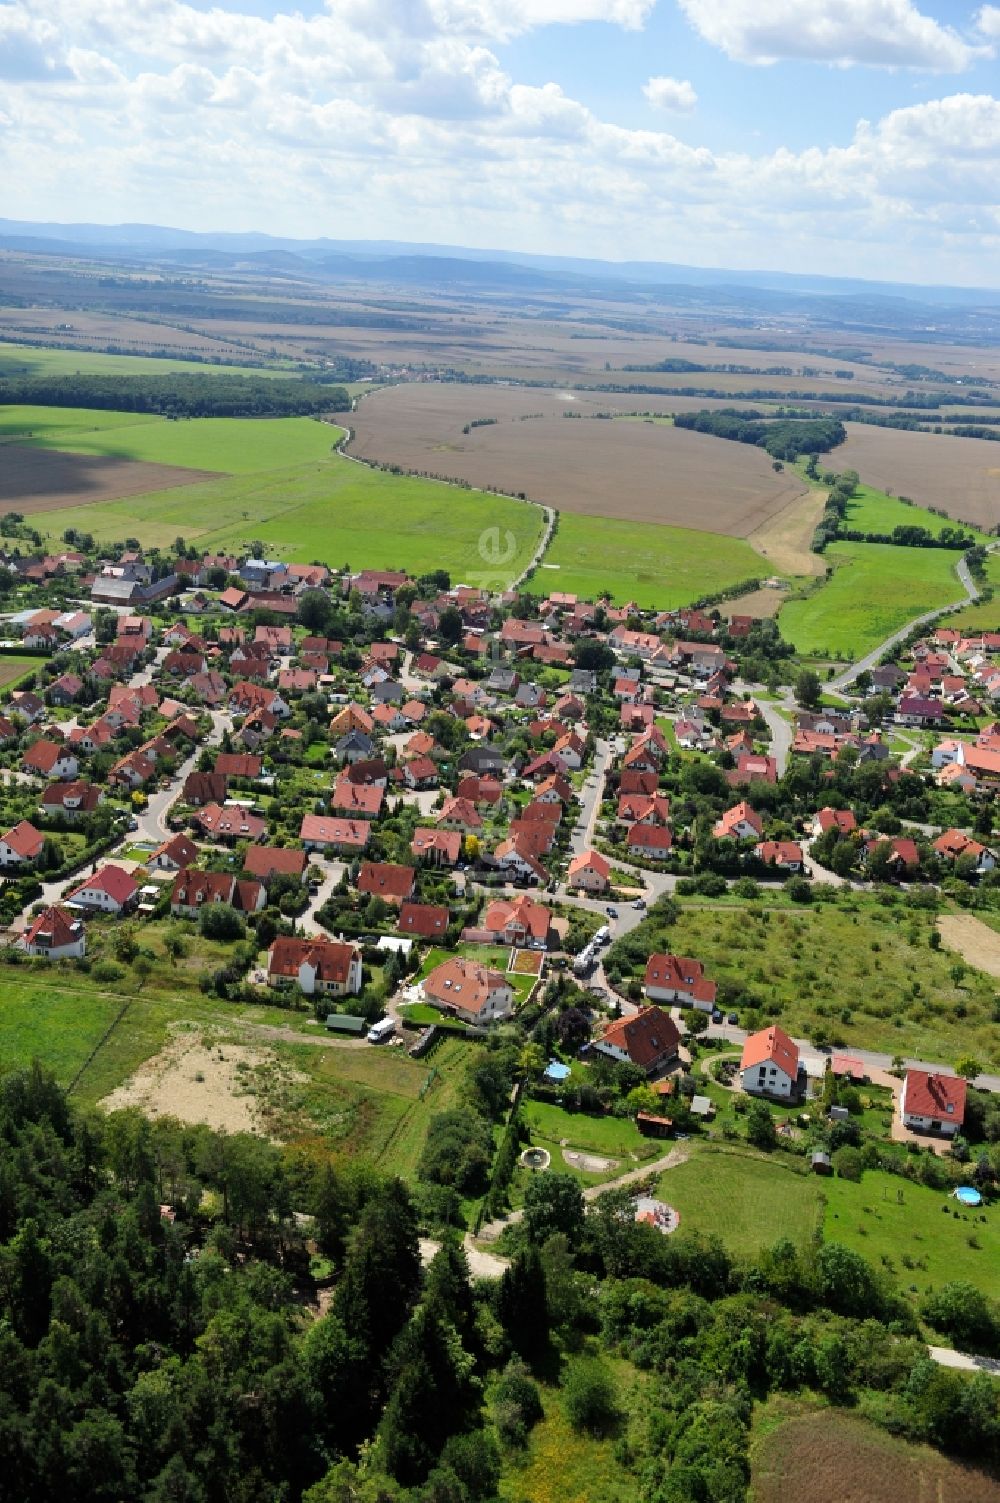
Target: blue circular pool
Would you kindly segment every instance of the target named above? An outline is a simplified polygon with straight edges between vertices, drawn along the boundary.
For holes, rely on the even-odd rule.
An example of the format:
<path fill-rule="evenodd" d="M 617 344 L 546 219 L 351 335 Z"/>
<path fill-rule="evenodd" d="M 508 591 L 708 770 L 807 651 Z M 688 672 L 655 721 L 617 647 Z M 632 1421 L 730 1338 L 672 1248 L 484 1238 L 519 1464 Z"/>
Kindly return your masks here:
<path fill-rule="evenodd" d="M 973 1187 L 962 1186 L 953 1191 L 955 1196 L 963 1205 L 970 1206 L 979 1206 L 982 1201 L 981 1193 Z"/>

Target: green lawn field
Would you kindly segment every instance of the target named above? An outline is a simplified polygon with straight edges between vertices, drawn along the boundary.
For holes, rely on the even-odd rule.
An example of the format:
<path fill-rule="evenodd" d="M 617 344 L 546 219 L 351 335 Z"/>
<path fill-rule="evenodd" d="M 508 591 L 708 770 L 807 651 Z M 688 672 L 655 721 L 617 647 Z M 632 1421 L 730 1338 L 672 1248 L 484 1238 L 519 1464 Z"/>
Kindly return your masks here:
<path fill-rule="evenodd" d="M 729 1150 L 693 1143 L 691 1158 L 661 1175 L 656 1194 L 680 1212 L 681 1220 L 677 1236 L 693 1231 L 707 1235 L 718 1234 L 730 1252 L 751 1258 L 784 1237 L 804 1247 L 819 1227 L 821 1212 L 820 1188 L 816 1180 L 796 1167 L 789 1167 L 779 1155 L 768 1157 L 745 1150 Z"/>
<path fill-rule="evenodd" d="M 931 1287 L 954 1281 L 969 1281 L 993 1298 L 1000 1296 L 1000 1223 L 997 1208 L 967 1209 L 946 1194 L 881 1171 L 867 1170 L 858 1184 L 835 1177 L 823 1182 L 826 1205 L 823 1226 L 825 1240 L 838 1241 L 862 1254 L 869 1262 L 890 1272 L 904 1291 L 918 1298 Z"/>
<path fill-rule="evenodd" d="M 615 603 L 634 601 L 641 607 L 673 608 L 768 572 L 764 560 L 743 540 L 710 533 L 672 527 L 574 515 L 560 513 L 556 534 L 530 582 L 530 589 L 542 593 L 556 590 L 594 599 L 606 591 Z"/>
<path fill-rule="evenodd" d="M 168 357 L 160 358 L 126 354 L 111 354 L 95 351 L 36 347 L 0 342 L 0 377 L 43 377 L 79 374 L 96 375 L 158 375 L 176 371 L 193 374 L 215 373 L 233 375 L 287 377 L 296 373 L 288 369 L 219 364 Z"/>
<path fill-rule="evenodd" d="M 917 616 L 960 599 L 963 593 L 954 571 L 960 555 L 950 550 L 895 547 L 891 545 L 836 542 L 829 545 L 824 556 L 834 569 L 832 577 L 806 598 L 787 601 L 778 614 L 781 633 L 800 653 L 856 658 L 865 654 Z"/>
<path fill-rule="evenodd" d="M 855 494 L 848 503 L 844 523 L 846 529 L 868 532 L 891 533 L 896 526 L 923 526 L 936 537 L 944 527 L 960 526 L 980 543 L 990 542 L 989 538 L 970 525 L 943 518 L 918 505 L 910 505 L 875 488 L 862 483 L 858 486 Z"/>
<path fill-rule="evenodd" d="M 0 408 L 0 435 L 31 434 L 23 440 L 41 447 L 243 475 L 273 470 L 328 457 L 343 431 L 313 418 L 199 418 L 172 420 L 156 415 L 94 411 L 88 425 L 86 409 L 24 408 Z M 71 424 L 63 421 L 66 411 L 72 416 Z"/>
<path fill-rule="evenodd" d="M 69 527 L 90 532 L 102 543 L 136 536 L 145 545 L 169 546 L 178 534 L 212 551 L 235 550 L 259 538 L 271 552 L 292 563 L 321 560 L 334 567 L 399 567 L 417 575 L 441 568 L 449 570 L 453 580 L 489 589 L 504 588 L 528 565 L 545 525 L 540 508 L 501 497 L 466 491 L 440 482 L 391 475 L 335 457 L 309 464 L 210 481 L 119 500 L 40 513 L 36 521 L 55 540 Z"/>
<path fill-rule="evenodd" d="M 1000 631 L 1000 552 L 989 555 L 986 564 L 986 574 L 987 582 L 994 592 L 994 598 L 986 603 L 971 605 L 943 619 L 941 625 L 953 626 L 972 631 Z"/>
<path fill-rule="evenodd" d="M 934 916 L 885 906 L 853 894 L 850 900 L 769 912 L 754 903 L 738 909 L 682 906 L 678 923 L 665 932 L 672 952 L 700 958 L 711 978 L 725 984 L 726 998 L 742 1009 L 754 1005 L 762 1020 L 776 1020 L 795 1037 L 826 1038 L 880 1051 L 949 1063 L 968 1051 L 1000 1064 L 1000 1025 L 992 1021 L 995 981 L 971 969 L 957 983 L 951 974 L 955 956 L 929 947 Z"/>

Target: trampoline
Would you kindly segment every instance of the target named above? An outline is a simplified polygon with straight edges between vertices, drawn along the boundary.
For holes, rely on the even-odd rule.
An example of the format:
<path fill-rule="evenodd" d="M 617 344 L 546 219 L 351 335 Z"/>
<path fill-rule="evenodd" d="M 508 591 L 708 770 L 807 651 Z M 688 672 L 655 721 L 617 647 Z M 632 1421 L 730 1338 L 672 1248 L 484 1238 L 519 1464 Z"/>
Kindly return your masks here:
<path fill-rule="evenodd" d="M 982 1202 L 982 1196 L 980 1192 L 973 1187 L 963 1186 L 955 1189 L 954 1194 L 955 1198 L 962 1204 L 966 1206 L 973 1207 L 979 1206 Z"/>

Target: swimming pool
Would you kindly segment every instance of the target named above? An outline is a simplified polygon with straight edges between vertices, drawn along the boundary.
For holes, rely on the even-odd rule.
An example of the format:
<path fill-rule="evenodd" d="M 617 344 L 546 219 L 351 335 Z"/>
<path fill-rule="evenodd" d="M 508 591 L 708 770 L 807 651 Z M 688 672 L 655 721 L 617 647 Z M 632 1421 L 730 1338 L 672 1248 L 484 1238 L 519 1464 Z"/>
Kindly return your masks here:
<path fill-rule="evenodd" d="M 979 1206 L 983 1200 L 981 1194 L 976 1188 L 964 1186 L 956 1188 L 954 1195 L 963 1205 L 970 1206 Z"/>

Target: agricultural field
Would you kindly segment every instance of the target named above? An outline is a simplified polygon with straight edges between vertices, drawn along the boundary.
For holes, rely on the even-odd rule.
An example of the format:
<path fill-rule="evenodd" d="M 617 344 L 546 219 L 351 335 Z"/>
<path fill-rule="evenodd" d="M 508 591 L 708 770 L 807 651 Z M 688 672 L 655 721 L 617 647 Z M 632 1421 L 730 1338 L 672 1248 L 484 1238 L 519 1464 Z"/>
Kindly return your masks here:
<path fill-rule="evenodd" d="M 753 1259 L 764 1248 L 786 1238 L 802 1248 L 811 1241 L 822 1221 L 822 1205 L 818 1181 L 802 1171 L 802 1159 L 786 1163 L 778 1153 L 770 1158 L 747 1150 L 730 1150 L 692 1142 L 690 1158 L 662 1173 L 655 1193 L 680 1213 L 679 1238 L 691 1232 L 719 1236 L 731 1253 Z"/>
<path fill-rule="evenodd" d="M 806 488 L 793 469 L 775 472 L 770 457 L 761 450 L 665 424 L 602 422 L 595 412 L 655 406 L 657 398 L 593 396 L 536 388 L 500 391 L 495 387 L 424 383 L 390 387 L 362 401 L 353 417 L 352 454 L 409 471 L 445 477 L 528 497 L 564 512 L 683 527 L 743 538 L 802 495 Z"/>
<path fill-rule="evenodd" d="M 943 618 L 941 625 L 958 627 L 964 630 L 975 631 L 991 631 L 1000 630 L 1000 552 L 989 555 L 986 564 L 986 577 L 988 586 L 993 590 L 994 598 L 986 602 L 968 605 L 954 614 Z"/>
<path fill-rule="evenodd" d="M 851 1247 L 875 1266 L 887 1271 L 903 1290 L 917 1300 L 931 1288 L 953 1281 L 968 1281 L 992 1298 L 1000 1297 L 1000 1224 L 995 1207 L 965 1208 L 944 1193 L 879 1170 L 866 1170 L 859 1183 L 835 1177 L 824 1181 L 825 1210 L 823 1218 L 823 1237 Z"/>
<path fill-rule="evenodd" d="M 0 379 L 16 377 L 48 377 L 80 374 L 91 375 L 158 375 L 176 372 L 199 374 L 212 373 L 231 375 L 288 377 L 293 371 L 273 367 L 220 364 L 167 357 L 161 358 L 131 354 L 109 354 L 98 351 L 39 347 L 0 342 Z"/>
<path fill-rule="evenodd" d="M 401 567 L 416 575 L 440 568 L 448 569 L 455 580 L 489 589 L 505 587 L 529 565 L 545 524 L 541 509 L 502 497 L 484 497 L 443 484 L 373 471 L 333 455 L 307 464 L 209 480 L 94 505 L 71 506 L 44 514 L 48 535 L 57 541 L 68 526 L 92 533 L 100 543 L 136 535 L 145 546 L 169 546 L 179 533 L 211 550 L 237 549 L 257 539 L 289 562 L 324 561 L 334 567 Z M 274 429 L 286 422 L 303 423 L 320 435 L 326 453 L 337 433 L 303 418 L 246 424 Z"/>
<path fill-rule="evenodd" d="M 606 591 L 614 604 L 634 601 L 641 607 L 673 608 L 760 575 L 764 568 L 761 558 L 743 540 L 681 528 L 562 513 L 553 539 L 529 585 L 540 594 L 556 589 L 594 600 Z"/>
<path fill-rule="evenodd" d="M 751 1495 L 755 1503 L 788 1503 L 789 1498 L 808 1498 L 811 1503 L 899 1503 L 900 1498 L 939 1503 L 1000 1503 L 1000 1481 L 986 1473 L 925 1446 L 892 1435 L 845 1409 L 808 1404 L 777 1396 L 755 1409 L 751 1456 Z"/>
<path fill-rule="evenodd" d="M 801 654 L 855 659 L 870 651 L 918 615 L 958 601 L 963 592 L 954 572 L 959 555 L 950 550 L 930 548 L 904 548 L 891 545 L 838 542 L 828 545 L 824 555 L 834 572 L 827 582 L 806 597 L 787 601 L 779 615 L 780 632 Z"/>
<path fill-rule="evenodd" d="M 125 459 L 36 448 L 30 444 L 3 444 L 0 468 L 0 508 L 33 517 L 46 513 L 165 490 L 215 477 L 212 471 L 132 461 Z"/>
<path fill-rule="evenodd" d="M 31 434 L 23 440 L 36 447 L 228 474 L 247 475 L 326 458 L 341 436 L 342 430 L 309 417 L 271 418 L 197 418 L 173 420 L 162 416 L 94 411 L 95 423 L 85 423 L 86 409 L 70 409 L 75 421 L 70 425 L 61 425 L 59 408 L 0 408 L 0 432 Z M 40 420 L 52 425 L 40 432 Z"/>
<path fill-rule="evenodd" d="M 1000 444 L 991 441 L 847 423 L 848 440 L 834 452 L 835 468 L 855 470 L 866 484 L 910 498 L 921 505 L 941 507 L 952 518 L 990 531 L 1000 523 Z M 964 421 L 975 421 L 968 414 Z"/>
<path fill-rule="evenodd" d="M 911 504 L 862 482 L 848 503 L 844 523 L 846 529 L 867 532 L 891 533 L 896 526 L 921 526 L 937 536 L 942 528 L 956 524 L 950 520 L 934 514 L 923 507 Z M 975 527 L 966 528 L 973 533 L 977 542 L 987 544 L 992 540 Z"/>
<path fill-rule="evenodd" d="M 22 680 L 34 674 L 39 666 L 39 659 L 27 656 L 0 654 L 0 690 L 12 688 Z"/>
<path fill-rule="evenodd" d="M 712 978 L 725 985 L 725 1005 L 753 1006 L 763 1018 L 775 1020 L 795 1037 L 820 1038 L 922 1059 L 951 1060 L 970 1050 L 995 1065 L 1000 1063 L 1000 1023 L 993 1021 L 995 982 L 971 968 L 957 981 L 952 971 L 955 955 L 930 949 L 933 915 L 853 897 L 832 903 L 769 911 L 756 904 L 715 908 L 682 906 L 678 922 L 668 932 L 673 952 L 698 957 Z"/>

